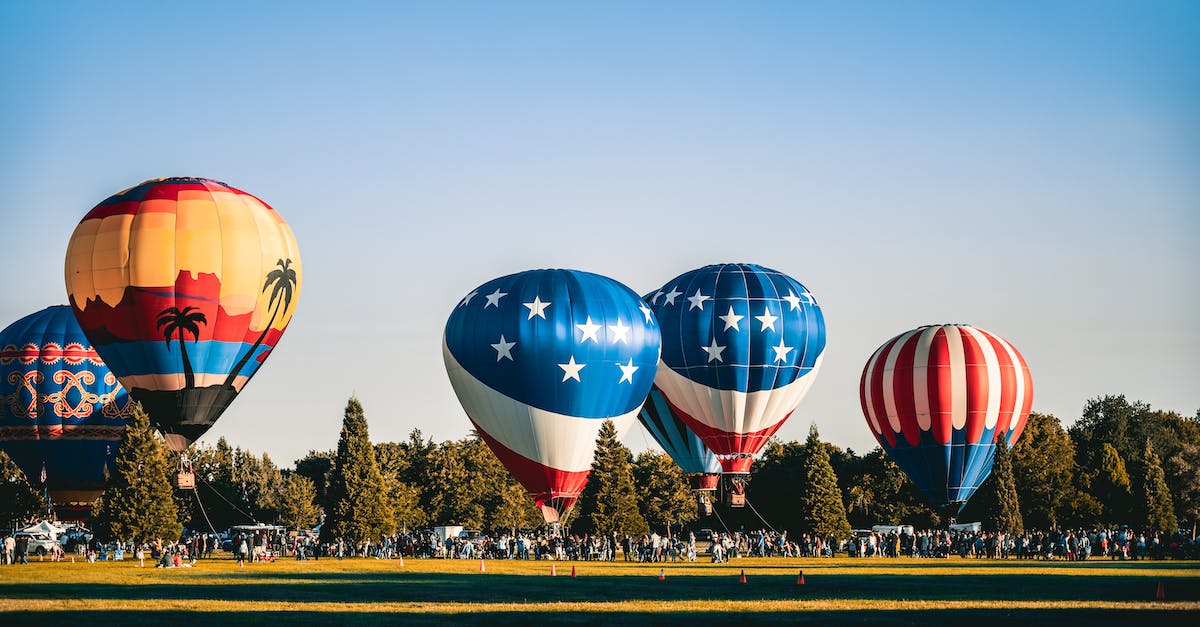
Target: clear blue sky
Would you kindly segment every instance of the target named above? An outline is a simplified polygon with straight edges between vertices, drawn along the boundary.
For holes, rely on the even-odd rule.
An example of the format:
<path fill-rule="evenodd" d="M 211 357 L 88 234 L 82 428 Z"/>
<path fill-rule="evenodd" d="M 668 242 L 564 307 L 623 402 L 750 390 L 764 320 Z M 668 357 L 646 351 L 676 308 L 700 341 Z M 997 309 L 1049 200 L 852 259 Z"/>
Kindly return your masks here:
<path fill-rule="evenodd" d="M 82 214 L 107 195 L 148 178 L 187 174 L 221 179 L 261 197 L 285 215 L 300 241 L 306 274 L 297 317 L 272 358 L 211 432 L 287 464 L 310 448 L 333 448 L 347 396 L 359 394 L 376 440 L 403 438 L 414 426 L 439 439 L 463 437 L 469 428 L 443 371 L 439 342 L 448 311 L 465 292 L 493 277 L 533 267 L 571 267 L 607 274 L 643 293 L 688 269 L 711 262 L 752 261 L 793 274 L 822 301 L 830 332 L 827 359 L 812 391 L 780 435 L 800 439 L 815 420 L 827 440 L 862 451 L 875 445 L 857 404 L 857 379 L 870 352 L 891 336 L 926 322 L 969 322 L 1009 338 L 1028 360 L 1036 383 L 1035 408 L 1072 422 L 1089 397 L 1115 392 L 1192 415 L 1200 405 L 1200 2 L 826 3 L 784 2 L 628 2 L 229 3 L 41 2 L 0 2 L 0 229 L 7 255 L 0 281 L 0 326 L 65 298 L 62 270 L 66 241 Z M 625 440 L 637 449 L 650 441 L 637 430 Z"/>

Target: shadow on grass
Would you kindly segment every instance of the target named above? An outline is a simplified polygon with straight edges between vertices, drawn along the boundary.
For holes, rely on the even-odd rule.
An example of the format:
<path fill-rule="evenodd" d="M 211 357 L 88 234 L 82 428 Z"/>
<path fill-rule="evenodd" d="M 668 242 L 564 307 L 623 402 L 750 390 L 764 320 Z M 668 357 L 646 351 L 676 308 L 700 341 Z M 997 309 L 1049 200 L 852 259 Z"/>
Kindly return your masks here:
<path fill-rule="evenodd" d="M 697 624 L 709 625 L 784 624 L 901 626 L 958 625 L 1010 627 L 1018 621 L 1033 624 L 1087 625 L 1101 627 L 1150 622 L 1157 625 L 1195 625 L 1195 613 L 1165 610 L 1072 610 L 1068 609 L 1026 610 L 834 611 L 746 613 L 742 612 L 604 613 L 481 612 L 468 614 L 402 614 L 375 612 L 337 614 L 294 611 L 263 613 L 248 605 L 245 612 L 123 611 L 32 611 L 5 614 L 5 625 L 71 626 L 99 624 L 156 625 L 169 621 L 189 625 L 238 625 L 263 623 L 297 625 L 328 625 L 351 624 L 358 626 L 408 624 L 503 625 L 562 624 L 591 625 L 664 625 Z"/>
<path fill-rule="evenodd" d="M 580 602 L 707 600 L 790 600 L 794 599 L 889 600 L 1153 601 L 1159 581 L 1165 581 L 1168 601 L 1200 601 L 1200 571 L 1194 576 L 1160 577 L 1120 575 L 1028 575 L 1003 573 L 930 575 L 908 574 L 871 575 L 806 573 L 806 585 L 797 585 L 795 574 L 749 574 L 746 585 L 738 582 L 736 569 L 727 576 L 669 575 L 664 582 L 653 576 L 618 576 L 544 577 L 498 574 L 404 573 L 248 572 L 246 581 L 211 584 L 200 582 L 116 584 L 89 584 L 77 586 L 56 586 L 43 583 L 14 582 L 0 584 L 0 598 L 125 600 L 132 599 L 331 602 L 394 602 L 467 603 Z"/>

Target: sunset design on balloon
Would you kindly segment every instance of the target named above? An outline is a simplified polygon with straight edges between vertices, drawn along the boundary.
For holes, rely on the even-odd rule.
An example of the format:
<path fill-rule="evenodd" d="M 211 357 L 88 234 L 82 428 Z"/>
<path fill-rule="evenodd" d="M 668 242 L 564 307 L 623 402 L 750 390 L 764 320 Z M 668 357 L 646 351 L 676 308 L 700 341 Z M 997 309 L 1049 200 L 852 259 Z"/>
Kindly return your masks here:
<path fill-rule="evenodd" d="M 66 260 L 66 282 L 71 304 L 85 333 L 134 400 L 140 402 L 173 450 L 182 450 L 208 430 L 272 352 L 294 314 L 302 279 L 299 251 L 290 228 L 274 209 L 253 195 L 216 181 L 196 178 L 154 179 L 119 193 L 100 203 L 83 218 L 71 239 Z"/>

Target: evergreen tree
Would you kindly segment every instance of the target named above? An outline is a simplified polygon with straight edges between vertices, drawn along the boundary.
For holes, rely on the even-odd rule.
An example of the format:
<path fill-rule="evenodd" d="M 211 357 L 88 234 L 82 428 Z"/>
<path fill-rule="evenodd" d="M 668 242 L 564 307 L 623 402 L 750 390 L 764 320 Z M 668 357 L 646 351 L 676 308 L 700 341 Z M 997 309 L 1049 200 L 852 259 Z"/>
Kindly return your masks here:
<path fill-rule="evenodd" d="M 311 529 L 318 521 L 319 512 L 315 502 L 316 492 L 312 482 L 307 478 L 291 472 L 284 481 L 284 487 L 279 499 L 279 510 L 278 523 L 292 530 Z"/>
<path fill-rule="evenodd" d="M 658 530 L 665 530 L 670 534 L 682 524 L 695 520 L 698 516 L 697 502 L 688 485 L 686 476 L 675 462 L 663 452 L 644 451 L 635 458 L 633 469 L 636 489 L 640 511 L 650 528 Z"/>
<path fill-rule="evenodd" d="M 1011 453 L 1008 448 L 1006 438 L 1001 437 L 996 445 L 993 464 L 989 479 L 990 489 L 985 492 L 985 499 L 988 504 L 987 527 L 992 530 L 1010 535 L 1023 533 L 1023 525 L 1018 497 L 1015 486 Z"/>
<path fill-rule="evenodd" d="M 812 533 L 824 538 L 832 536 L 842 540 L 848 538 L 851 531 L 836 476 L 831 465 L 829 452 L 825 444 L 820 441 L 817 428 L 815 424 L 810 427 L 809 434 L 805 444 L 797 497 L 801 514 L 800 531 L 806 533 Z"/>
<path fill-rule="evenodd" d="M 362 406 L 358 399 L 352 396 L 346 406 L 343 425 L 331 474 L 327 497 L 326 518 L 321 530 L 322 541 L 333 541 L 340 537 L 354 543 L 372 540 L 394 531 L 394 523 L 388 505 L 388 497 L 383 477 L 378 468 L 374 450 L 369 439 L 367 423 Z"/>
<path fill-rule="evenodd" d="M 170 479 L 175 470 L 168 458 L 166 449 L 149 426 L 148 415 L 139 407 L 129 421 L 122 438 L 101 507 L 94 519 L 94 530 L 97 537 L 104 541 L 126 540 L 139 544 L 154 541 L 157 537 L 168 542 L 177 540 L 182 532 Z"/>
<path fill-rule="evenodd" d="M 594 459 L 587 483 L 577 505 L 579 516 L 575 528 L 580 531 L 607 535 L 614 532 L 620 535 L 640 535 L 649 532 L 649 527 L 639 511 L 632 469 L 632 454 L 618 439 L 615 426 L 611 420 L 605 420 L 598 434 Z"/>
<path fill-rule="evenodd" d="M 1106 522 L 1130 522 L 1129 517 L 1132 509 L 1131 484 L 1125 462 L 1115 447 L 1104 441 L 1101 449 L 1097 474 L 1091 480 L 1092 493 L 1103 508 L 1103 514 Z"/>
<path fill-rule="evenodd" d="M 1151 442 L 1147 440 L 1143 455 L 1143 488 L 1144 500 L 1142 510 L 1144 515 L 1142 526 L 1145 530 L 1154 530 L 1164 533 L 1174 532 L 1177 526 L 1177 522 L 1172 497 L 1164 478 L 1164 473 L 1158 456 L 1154 451 Z"/>

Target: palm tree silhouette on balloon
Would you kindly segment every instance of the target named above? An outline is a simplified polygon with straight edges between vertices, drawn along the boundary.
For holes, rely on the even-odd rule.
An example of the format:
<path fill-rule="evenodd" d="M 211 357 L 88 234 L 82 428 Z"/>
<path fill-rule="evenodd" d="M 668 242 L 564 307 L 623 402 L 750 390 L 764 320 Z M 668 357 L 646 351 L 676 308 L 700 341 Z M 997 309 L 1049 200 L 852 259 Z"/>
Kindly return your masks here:
<path fill-rule="evenodd" d="M 175 307 L 169 307 L 160 312 L 157 319 L 157 325 L 162 331 L 169 350 L 172 336 L 177 336 L 181 351 L 185 381 L 185 388 L 195 388 L 195 377 L 186 348 L 185 340 L 187 333 L 191 335 L 195 342 L 198 338 L 200 324 L 207 325 L 207 319 L 204 313 L 200 311 L 195 307 L 189 306 L 182 309 Z"/>
<path fill-rule="evenodd" d="M 286 312 L 290 307 L 298 279 L 296 271 L 292 266 L 292 259 L 277 259 L 276 268 L 267 274 L 262 290 L 265 294 L 270 288 L 271 294 L 268 306 L 272 308 L 272 315 L 253 345 L 241 358 L 227 377 L 224 383 L 225 387 L 232 387 L 237 376 L 263 342 L 270 331 L 274 322 L 282 312 Z"/>

